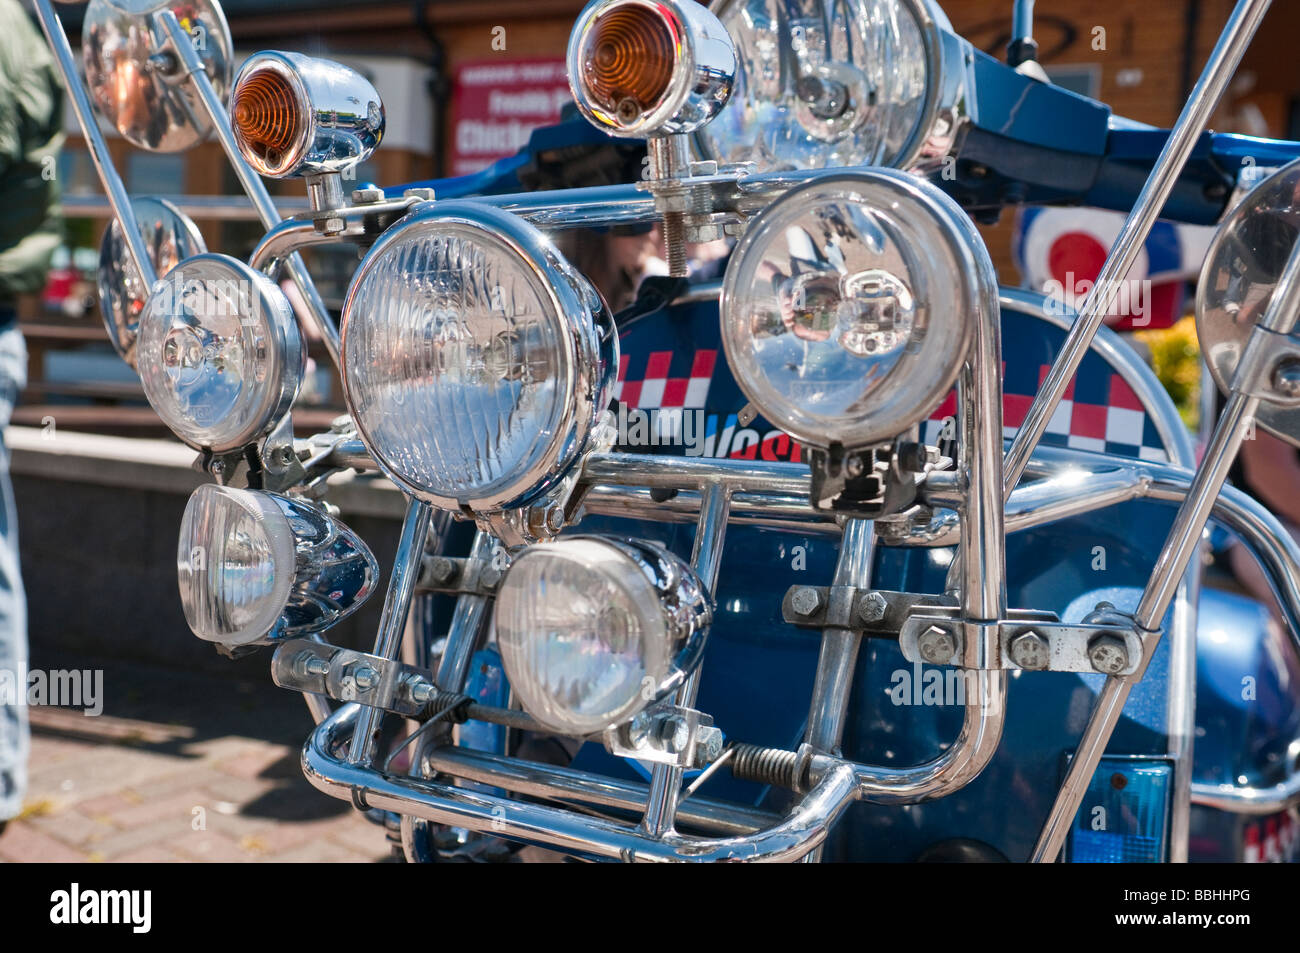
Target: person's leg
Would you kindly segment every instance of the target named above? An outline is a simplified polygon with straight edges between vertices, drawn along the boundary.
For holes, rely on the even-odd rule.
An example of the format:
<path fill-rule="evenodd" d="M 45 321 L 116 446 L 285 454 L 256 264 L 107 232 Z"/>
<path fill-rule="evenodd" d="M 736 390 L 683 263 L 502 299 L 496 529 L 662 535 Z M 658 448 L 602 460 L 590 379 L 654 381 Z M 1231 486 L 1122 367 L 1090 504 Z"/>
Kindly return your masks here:
<path fill-rule="evenodd" d="M 26 787 L 29 740 L 26 703 L 27 627 L 25 598 L 20 571 L 15 505 L 9 470 L 9 454 L 3 440 L 3 428 L 8 425 L 16 399 L 26 380 L 26 351 L 21 331 L 12 327 L 0 333 L 0 825 L 20 812 Z"/>

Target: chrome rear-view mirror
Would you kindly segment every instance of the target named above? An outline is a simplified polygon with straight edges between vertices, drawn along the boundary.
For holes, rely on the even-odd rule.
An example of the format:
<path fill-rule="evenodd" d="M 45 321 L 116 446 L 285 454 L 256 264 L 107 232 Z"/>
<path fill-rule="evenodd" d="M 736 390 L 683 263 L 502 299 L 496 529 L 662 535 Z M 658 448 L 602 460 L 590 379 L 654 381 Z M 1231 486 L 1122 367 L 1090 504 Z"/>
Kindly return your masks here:
<path fill-rule="evenodd" d="M 222 9 L 214 0 L 92 0 L 87 6 L 82 31 L 83 65 L 87 88 L 97 111 L 111 123 L 123 137 L 144 150 L 169 153 L 183 151 L 207 139 L 212 127 L 194 88 L 183 71 L 175 69 L 175 54 L 167 49 L 167 34 L 155 14 L 169 8 L 190 38 L 219 97 L 225 102 L 232 80 L 232 41 Z"/>
<path fill-rule="evenodd" d="M 1196 307 L 1197 332 L 1202 353 L 1218 388 L 1227 394 L 1250 337 L 1266 312 L 1300 231 L 1300 162 L 1293 162 L 1259 183 L 1224 218 L 1208 250 L 1198 284 Z M 1260 403 L 1256 416 L 1257 424 L 1279 437 L 1300 447 L 1300 353 L 1291 356 L 1293 335 L 1278 335 L 1276 359 L 1269 370 L 1270 399 Z"/>
<path fill-rule="evenodd" d="M 150 291 L 143 282 L 132 260 L 120 225 L 115 219 L 105 231 L 101 243 L 97 282 L 101 314 L 110 340 L 120 356 L 133 368 L 136 363 L 135 350 L 140 318 Z M 192 220 L 168 201 L 152 197 L 132 198 L 132 206 L 141 237 L 158 275 L 166 274 L 182 261 L 207 251 L 201 234 Z"/>

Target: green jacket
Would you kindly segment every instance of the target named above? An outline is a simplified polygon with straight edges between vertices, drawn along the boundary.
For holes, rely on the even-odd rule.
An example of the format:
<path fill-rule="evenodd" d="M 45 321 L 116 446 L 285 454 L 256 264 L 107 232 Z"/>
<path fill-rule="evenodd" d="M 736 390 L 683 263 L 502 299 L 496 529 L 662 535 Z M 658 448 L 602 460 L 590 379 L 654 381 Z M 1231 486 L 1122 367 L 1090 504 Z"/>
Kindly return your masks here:
<path fill-rule="evenodd" d="M 15 295 L 42 290 L 51 255 L 61 241 L 62 231 L 56 178 L 58 153 L 63 139 L 62 125 L 64 92 L 48 45 L 18 0 L 0 0 L 0 303 L 11 303 Z"/>

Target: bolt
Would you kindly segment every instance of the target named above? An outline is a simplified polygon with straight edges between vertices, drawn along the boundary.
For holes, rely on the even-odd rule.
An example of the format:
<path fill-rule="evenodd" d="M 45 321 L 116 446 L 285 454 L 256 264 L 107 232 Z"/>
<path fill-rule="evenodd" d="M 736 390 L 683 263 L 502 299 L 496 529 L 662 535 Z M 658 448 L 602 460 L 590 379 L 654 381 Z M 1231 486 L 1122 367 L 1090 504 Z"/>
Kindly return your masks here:
<path fill-rule="evenodd" d="M 367 187 L 353 190 L 352 197 L 353 203 L 358 205 L 367 204 L 375 204 L 384 201 L 385 194 L 382 189 L 375 187 Z"/>
<path fill-rule="evenodd" d="M 723 747 L 723 737 L 720 728 L 708 726 L 702 726 L 697 729 L 696 744 L 696 753 L 695 760 L 700 764 L 705 764 L 714 761 L 721 755 Z"/>
<path fill-rule="evenodd" d="M 1291 358 L 1282 360 L 1274 369 L 1272 376 L 1272 386 L 1277 393 L 1285 398 L 1292 399 L 1300 398 L 1300 360 Z"/>
<path fill-rule="evenodd" d="M 409 199 L 415 199 L 423 201 L 433 201 L 435 198 L 435 191 L 430 188 L 412 188 L 404 190 L 403 197 Z"/>
<path fill-rule="evenodd" d="M 431 558 L 427 563 L 429 580 L 435 585 L 442 586 L 449 584 L 457 575 L 458 566 L 454 560 L 441 556 Z"/>
<path fill-rule="evenodd" d="M 378 674 L 373 669 L 364 665 L 359 667 L 354 671 L 353 676 L 356 686 L 363 691 L 367 690 L 374 686 L 378 678 Z"/>
<path fill-rule="evenodd" d="M 1088 657 L 1095 671 L 1114 676 L 1129 666 L 1128 650 L 1125 641 L 1116 635 L 1102 634 L 1091 639 L 1088 648 Z"/>
<path fill-rule="evenodd" d="M 951 661 L 956 652 L 956 643 L 951 633 L 937 626 L 932 625 L 921 634 L 918 639 L 918 647 L 921 657 L 932 664 L 945 664 Z"/>
<path fill-rule="evenodd" d="M 423 705 L 433 699 L 437 693 L 437 688 L 430 682 L 421 679 L 413 684 L 410 690 L 410 696 L 415 703 Z"/>
<path fill-rule="evenodd" d="M 482 586 L 489 588 L 495 587 L 500 581 L 503 574 L 502 570 L 498 569 L 495 565 L 489 563 L 481 569 L 479 580 Z"/>
<path fill-rule="evenodd" d="M 667 252 L 670 277 L 687 277 L 686 239 L 686 227 L 683 212 L 669 211 L 662 215 L 662 230 L 664 242 Z"/>
<path fill-rule="evenodd" d="M 1050 656 L 1050 646 L 1046 639 L 1033 630 L 1020 633 L 1011 640 L 1009 647 L 1009 654 L 1012 661 L 1022 669 L 1033 671 L 1041 671 L 1049 668 Z"/>
<path fill-rule="evenodd" d="M 552 504 L 534 506 L 528 512 L 529 528 L 533 534 L 540 537 L 557 535 L 564 528 L 564 511 L 562 505 Z"/>
<path fill-rule="evenodd" d="M 323 676 L 327 675 L 330 669 L 330 664 L 328 659 L 323 658 L 316 656 L 309 656 L 303 663 L 303 670 L 306 674 L 314 676 Z"/>
<path fill-rule="evenodd" d="M 883 619 L 888 606 L 884 596 L 878 592 L 869 592 L 861 601 L 859 605 L 859 615 L 862 621 L 868 623 L 877 622 Z"/>
<path fill-rule="evenodd" d="M 691 734 L 690 727 L 686 720 L 679 715 L 672 715 L 665 718 L 659 726 L 659 739 L 664 742 L 665 749 L 671 753 L 679 753 L 685 750 L 690 742 Z"/>
<path fill-rule="evenodd" d="M 810 617 L 821 608 L 822 602 L 821 594 L 815 589 L 810 587 L 801 587 L 792 594 L 790 602 L 792 610 L 801 617 Z"/>
<path fill-rule="evenodd" d="M 632 748 L 641 749 L 647 746 L 652 725 L 651 717 L 644 711 L 635 715 L 628 727 L 628 738 Z"/>

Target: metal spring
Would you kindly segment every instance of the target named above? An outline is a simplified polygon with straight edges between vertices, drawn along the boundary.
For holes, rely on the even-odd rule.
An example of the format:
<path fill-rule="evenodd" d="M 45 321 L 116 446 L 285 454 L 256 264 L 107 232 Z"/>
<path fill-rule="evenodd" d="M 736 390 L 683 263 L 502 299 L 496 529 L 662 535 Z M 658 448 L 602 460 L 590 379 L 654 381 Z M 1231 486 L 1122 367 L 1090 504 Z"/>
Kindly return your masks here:
<path fill-rule="evenodd" d="M 742 743 L 734 745 L 735 754 L 731 758 L 731 769 L 734 776 L 740 779 L 775 785 L 792 790 L 796 788 L 796 775 L 798 764 L 798 754 L 793 751 Z"/>

